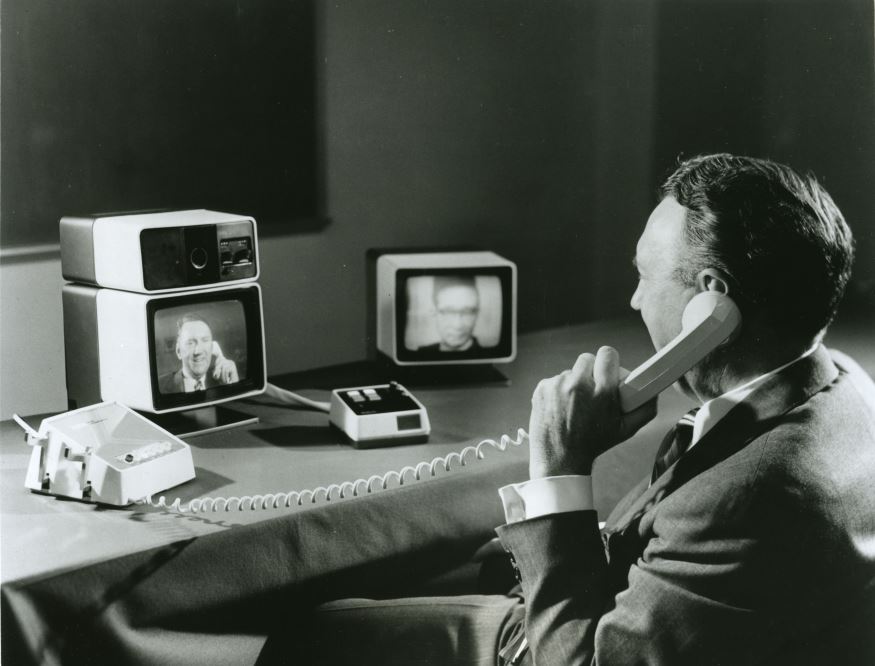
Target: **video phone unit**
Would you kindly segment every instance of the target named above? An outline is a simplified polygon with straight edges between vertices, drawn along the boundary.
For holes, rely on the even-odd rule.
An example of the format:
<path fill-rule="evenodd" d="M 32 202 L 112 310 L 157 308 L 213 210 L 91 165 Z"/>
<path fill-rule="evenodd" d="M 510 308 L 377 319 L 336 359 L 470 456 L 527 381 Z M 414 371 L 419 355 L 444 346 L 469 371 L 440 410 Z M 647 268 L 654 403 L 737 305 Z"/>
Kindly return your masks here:
<path fill-rule="evenodd" d="M 62 289 L 68 406 L 73 409 L 99 402 L 115 401 L 142 412 L 156 414 L 196 409 L 262 393 L 267 385 L 261 291 L 257 282 L 242 285 L 216 287 L 170 294 L 143 294 L 78 284 L 65 284 Z"/>
<path fill-rule="evenodd" d="M 147 293 L 197 289 L 214 285 L 229 285 L 256 280 L 259 272 L 255 219 L 250 217 L 201 209 L 163 212 L 109 214 L 79 217 L 67 216 L 60 219 L 60 240 L 63 277 L 70 281 L 108 288 Z"/>
<path fill-rule="evenodd" d="M 374 337 L 376 351 L 396 367 L 420 368 L 442 366 L 484 366 L 512 361 L 516 357 L 517 295 L 516 263 L 489 251 L 410 251 L 374 250 L 369 253 L 373 266 L 373 281 Z"/>

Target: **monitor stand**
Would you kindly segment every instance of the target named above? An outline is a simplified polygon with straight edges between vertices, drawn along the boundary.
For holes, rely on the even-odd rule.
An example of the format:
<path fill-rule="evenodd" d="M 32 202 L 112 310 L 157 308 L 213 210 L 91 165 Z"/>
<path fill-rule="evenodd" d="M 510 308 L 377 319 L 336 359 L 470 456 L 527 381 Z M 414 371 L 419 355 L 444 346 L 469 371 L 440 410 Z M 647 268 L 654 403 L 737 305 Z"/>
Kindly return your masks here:
<path fill-rule="evenodd" d="M 409 389 L 422 388 L 438 388 L 490 384 L 507 386 L 511 381 L 493 365 L 489 364 L 418 366 L 398 366 L 383 357 L 378 358 L 347 363 L 317 370 L 303 371 L 271 378 L 272 382 L 287 389 L 294 390 L 304 387 L 328 390 L 351 387 L 382 384 L 395 380 Z"/>
<path fill-rule="evenodd" d="M 210 406 L 190 410 L 160 414 L 142 414 L 147 418 L 160 427 L 181 438 L 198 436 L 258 423 L 260 418 L 225 407 L 219 406 Z"/>
<path fill-rule="evenodd" d="M 494 366 L 490 364 L 417 366 L 398 366 L 386 364 L 383 369 L 385 373 L 395 379 L 408 388 L 415 387 L 427 388 L 445 386 L 458 386 L 491 384 L 504 385 L 509 384 L 509 379 Z"/>

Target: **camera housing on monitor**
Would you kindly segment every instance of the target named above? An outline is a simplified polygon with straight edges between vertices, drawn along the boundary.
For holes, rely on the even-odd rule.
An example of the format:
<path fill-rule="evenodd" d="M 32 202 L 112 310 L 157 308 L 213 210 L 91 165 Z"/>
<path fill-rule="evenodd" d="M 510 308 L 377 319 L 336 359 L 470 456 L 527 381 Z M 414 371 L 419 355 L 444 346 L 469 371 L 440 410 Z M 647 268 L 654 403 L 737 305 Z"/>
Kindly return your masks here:
<path fill-rule="evenodd" d="M 201 209 L 195 210 L 109 214 L 86 216 L 65 216 L 60 221 L 60 240 L 63 277 L 68 280 L 104 287 L 146 293 L 157 293 L 206 287 L 221 284 L 229 285 L 255 280 L 258 276 L 257 238 L 255 220 L 250 217 Z"/>
<path fill-rule="evenodd" d="M 115 401 L 142 412 L 157 414 L 200 408 L 262 393 L 266 385 L 266 372 L 261 291 L 257 283 L 239 286 L 219 287 L 161 295 L 143 294 L 76 284 L 65 284 L 62 291 L 64 321 L 68 402 L 71 409 L 99 402 Z"/>
<path fill-rule="evenodd" d="M 516 264 L 490 251 L 468 251 L 414 252 L 380 253 L 375 260 L 376 349 L 398 366 L 484 365 L 511 362 L 516 356 L 517 289 Z"/>

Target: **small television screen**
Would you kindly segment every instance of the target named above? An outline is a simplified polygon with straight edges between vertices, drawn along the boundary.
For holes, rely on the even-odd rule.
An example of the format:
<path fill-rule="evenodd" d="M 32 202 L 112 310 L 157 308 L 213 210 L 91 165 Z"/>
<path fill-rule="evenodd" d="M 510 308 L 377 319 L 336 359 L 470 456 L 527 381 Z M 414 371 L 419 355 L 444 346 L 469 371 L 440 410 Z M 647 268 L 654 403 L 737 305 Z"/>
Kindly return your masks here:
<path fill-rule="evenodd" d="M 254 301 L 251 290 L 243 289 L 224 292 L 199 293 L 155 300 L 149 303 L 150 339 L 153 401 L 159 409 L 210 402 L 261 387 L 263 372 L 260 335 L 261 327 L 259 303 Z"/>
<path fill-rule="evenodd" d="M 515 265 L 491 252 L 445 252 L 389 255 L 377 260 L 378 323 L 377 348 L 399 364 L 462 364 L 502 362 L 512 360 L 515 354 L 516 296 Z"/>
<path fill-rule="evenodd" d="M 105 401 L 116 401 L 143 412 L 156 414 L 198 408 L 261 393 L 266 386 L 261 297 L 260 289 L 255 282 L 245 285 L 200 289 L 196 291 L 158 295 L 138 293 L 79 284 L 65 284 L 62 290 L 64 314 L 67 390 L 70 409 Z"/>
<path fill-rule="evenodd" d="M 476 272 L 460 272 L 450 269 L 450 273 L 442 271 L 420 275 L 399 275 L 399 297 L 397 303 L 401 311 L 397 319 L 400 327 L 398 338 L 402 343 L 398 350 L 399 357 L 404 360 L 455 360 L 501 357 L 508 355 L 509 336 L 501 334 L 510 326 L 507 288 L 503 288 L 500 274 Z"/>

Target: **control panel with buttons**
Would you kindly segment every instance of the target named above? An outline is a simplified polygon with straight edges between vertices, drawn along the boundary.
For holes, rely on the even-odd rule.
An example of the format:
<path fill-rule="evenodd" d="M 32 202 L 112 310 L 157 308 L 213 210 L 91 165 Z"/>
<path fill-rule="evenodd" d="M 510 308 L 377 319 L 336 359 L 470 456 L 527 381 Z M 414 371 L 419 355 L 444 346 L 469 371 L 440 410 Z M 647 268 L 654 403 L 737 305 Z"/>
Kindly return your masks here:
<path fill-rule="evenodd" d="M 253 246 L 253 239 L 247 236 L 232 238 L 220 238 L 219 243 L 219 261 L 221 269 L 220 274 L 222 280 L 250 277 L 255 276 L 255 270 Z"/>
<path fill-rule="evenodd" d="M 117 461 L 129 464 L 129 465 L 142 463 L 167 453 L 170 453 L 174 449 L 173 444 L 169 441 L 157 441 L 126 452 L 115 457 Z"/>
<path fill-rule="evenodd" d="M 425 407 L 406 389 L 395 381 L 387 384 L 340 389 L 332 391 L 329 417 L 332 424 L 344 432 L 356 448 L 367 448 L 426 441 L 431 428 Z"/>

